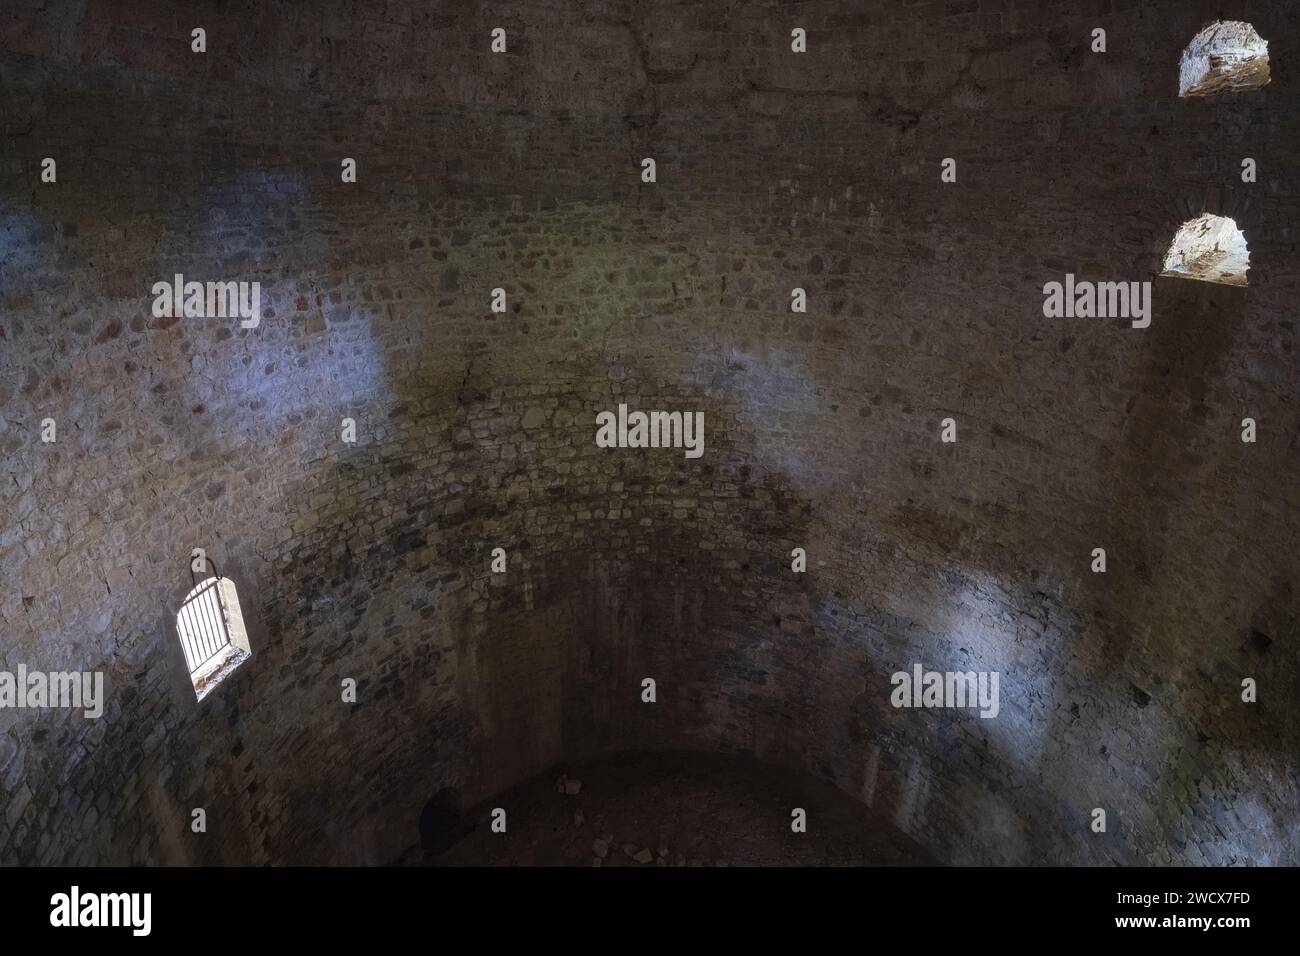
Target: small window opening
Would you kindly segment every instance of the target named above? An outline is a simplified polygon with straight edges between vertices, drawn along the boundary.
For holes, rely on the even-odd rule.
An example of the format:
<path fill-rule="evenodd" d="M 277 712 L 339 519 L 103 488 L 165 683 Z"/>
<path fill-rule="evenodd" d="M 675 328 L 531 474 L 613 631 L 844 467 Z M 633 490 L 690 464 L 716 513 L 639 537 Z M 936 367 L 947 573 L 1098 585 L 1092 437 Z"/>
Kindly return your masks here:
<path fill-rule="evenodd" d="M 1268 46 L 1249 23 L 1234 21 L 1218 21 L 1202 29 L 1184 51 L 1180 61 L 1180 97 L 1205 96 L 1260 88 L 1270 82 Z"/>
<path fill-rule="evenodd" d="M 219 575 L 200 582 L 186 596 L 177 617 L 176 625 L 197 699 L 201 701 L 242 663 L 252 656 L 234 583 Z"/>
<path fill-rule="evenodd" d="M 1236 286 L 1246 286 L 1249 263 L 1249 253 L 1244 235 L 1232 219 L 1207 213 L 1182 224 L 1166 255 L 1161 275 L 1165 276 L 1187 278 Z"/>

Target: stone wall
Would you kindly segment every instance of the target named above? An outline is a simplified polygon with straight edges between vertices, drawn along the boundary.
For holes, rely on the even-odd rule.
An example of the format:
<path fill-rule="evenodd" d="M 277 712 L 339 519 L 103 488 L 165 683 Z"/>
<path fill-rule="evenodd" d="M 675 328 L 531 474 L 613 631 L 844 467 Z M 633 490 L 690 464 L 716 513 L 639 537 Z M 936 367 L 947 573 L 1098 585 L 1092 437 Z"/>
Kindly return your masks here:
<path fill-rule="evenodd" d="M 1300 379 L 1296 371 L 1296 13 L 1258 2 L 1233 12 L 1269 40 L 1273 82 L 1247 94 L 1178 100 L 1178 55 L 1218 9 L 1202 3 L 1064 5 L 1013 2 L 729 4 L 613 3 L 19 3 L 0 11 L 0 668 L 102 669 L 111 689 L 105 717 L 0 709 L 0 861 L 23 863 L 386 863 L 415 841 L 419 806 L 443 785 L 478 800 L 560 760 L 636 746 L 733 750 L 812 772 L 889 814 L 942 858 L 959 863 L 1300 863 L 1300 737 L 1288 708 L 1298 698 Z M 200 705 L 195 702 L 172 624 L 198 546 L 237 584 L 255 656 Z M 1234 217 L 1251 246 L 1248 289 L 1154 278 L 1178 224 L 1204 210 Z M 596 448 L 594 414 L 618 404 L 706 413 L 706 455 Z M 1001 714 L 891 708 L 889 674 L 912 667 L 1001 672 Z M 1153 280 L 1153 322 L 1043 318 L 1042 285 L 1070 273 L 1097 280 Z M 153 318 L 151 286 L 174 275 L 262 282 L 263 321 Z M 808 30 L 808 54 L 789 52 L 792 27 Z M 508 53 L 488 52 L 492 27 L 507 29 Z M 207 29 L 208 53 L 189 52 L 191 27 Z M 1257 444 L 1238 440 L 1243 416 L 1259 421 Z M 39 182 L 44 156 L 58 158 L 58 183 Z M 339 182 L 343 156 L 357 158 L 358 183 Z M 958 182 L 940 184 L 942 158 L 958 159 Z M 790 313 L 793 287 L 808 290 L 808 314 Z M 1107 548 L 1107 574 L 1089 572 L 1092 548 Z M 1089 52 L 1093 27 L 1108 29 L 1108 52 Z M 1240 181 L 1243 156 L 1259 161 L 1258 183 Z M 339 700 L 344 677 L 359 681 L 358 704 Z M 939 420 L 952 416 L 959 442 L 941 444 Z M 808 573 L 790 572 L 792 548 L 808 550 Z M 1108 833 L 1090 832 L 1093 807 L 1108 810 Z M 202 806 L 209 832 L 189 832 L 190 809 Z M 1240 702 L 1245 676 L 1259 681 L 1259 702 Z M 639 702 L 645 676 L 657 679 L 658 703 Z M 342 418 L 357 420 L 357 444 L 339 441 Z M 507 549 L 509 572 L 489 573 L 496 546 Z M 645 156 L 657 159 L 658 183 L 640 182 Z M 44 417 L 57 420 L 58 442 L 39 442 Z M 494 287 L 508 291 L 505 315 L 488 308 Z"/>

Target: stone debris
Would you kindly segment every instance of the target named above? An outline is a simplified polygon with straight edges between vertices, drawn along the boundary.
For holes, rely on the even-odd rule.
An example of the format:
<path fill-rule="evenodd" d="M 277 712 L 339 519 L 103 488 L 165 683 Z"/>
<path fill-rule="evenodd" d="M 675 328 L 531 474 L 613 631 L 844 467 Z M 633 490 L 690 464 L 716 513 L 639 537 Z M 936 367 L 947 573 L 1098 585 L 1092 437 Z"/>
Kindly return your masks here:
<path fill-rule="evenodd" d="M 607 840 L 597 839 L 592 843 L 592 849 L 596 857 L 603 859 L 608 855 L 609 849 L 609 844 Z"/>
<path fill-rule="evenodd" d="M 643 848 L 632 857 L 637 863 L 646 864 L 651 862 L 655 858 L 649 848 Z"/>

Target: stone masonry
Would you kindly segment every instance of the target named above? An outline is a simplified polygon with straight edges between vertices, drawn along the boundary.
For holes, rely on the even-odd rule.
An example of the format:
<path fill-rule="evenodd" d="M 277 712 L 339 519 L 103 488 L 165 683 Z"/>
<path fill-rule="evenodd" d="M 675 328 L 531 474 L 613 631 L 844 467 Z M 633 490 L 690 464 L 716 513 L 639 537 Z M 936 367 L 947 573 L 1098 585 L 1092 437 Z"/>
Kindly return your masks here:
<path fill-rule="evenodd" d="M 1261 90 L 1179 99 L 1181 50 L 1220 10 L 1201 0 L 1048 5 L 1022 0 L 709 4 L 632 0 L 464 3 L 11 0 L 0 22 L 0 667 L 103 670 L 110 690 L 104 717 L 0 709 L 0 863 L 387 863 L 413 843 L 421 804 L 443 786 L 477 803 L 555 764 L 638 748 L 732 753 L 807 772 L 864 802 L 948 863 L 1300 864 L 1299 456 L 1297 8 L 1248 0 L 1232 13 L 1268 40 L 1273 80 Z M 254 657 L 197 704 L 173 626 L 197 546 L 237 585 Z M 1232 217 L 1250 242 L 1247 288 L 1155 278 L 1177 226 L 1204 211 Z M 1002 714 L 893 709 L 889 676 L 913 665 L 1002 673 Z M 596 448 L 595 414 L 618 405 L 706 413 L 706 455 Z M 1153 322 L 1043 318 L 1041 288 L 1063 276 L 1154 282 Z M 152 316 L 150 286 L 173 275 L 261 282 L 262 323 Z M 809 53 L 789 51 L 794 26 L 807 29 Z M 57 157 L 58 183 L 41 183 L 42 158 Z M 1092 808 L 1107 808 L 1108 833 L 1090 832 Z M 357 183 L 340 182 L 341 158 L 357 159 Z M 939 182 L 944 157 L 958 159 L 957 183 Z M 807 289 L 808 313 L 790 312 L 792 288 Z M 1258 681 L 1258 703 L 1240 701 L 1241 678 Z M 1107 549 L 1107 574 L 1089 572 L 1094 547 Z M 208 52 L 190 52 L 192 27 L 206 28 Z M 1241 158 L 1258 160 L 1258 182 L 1241 182 Z M 1088 50 L 1095 26 L 1107 28 L 1108 52 Z M 206 808 L 208 833 L 189 832 L 194 807 Z M 1245 416 L 1258 421 L 1258 443 L 1239 441 Z M 492 548 L 506 549 L 507 573 L 489 572 Z M 808 573 L 791 573 L 793 548 L 807 549 Z M 957 420 L 958 442 L 939 442 L 944 417 Z M 509 51 L 491 54 L 488 33 L 500 26 Z M 657 680 L 658 703 L 639 700 L 645 676 Z M 58 422 L 57 443 L 39 441 L 44 418 Z M 656 159 L 657 183 L 641 182 L 642 158 Z M 351 677 L 359 702 L 340 702 L 340 681 Z"/>

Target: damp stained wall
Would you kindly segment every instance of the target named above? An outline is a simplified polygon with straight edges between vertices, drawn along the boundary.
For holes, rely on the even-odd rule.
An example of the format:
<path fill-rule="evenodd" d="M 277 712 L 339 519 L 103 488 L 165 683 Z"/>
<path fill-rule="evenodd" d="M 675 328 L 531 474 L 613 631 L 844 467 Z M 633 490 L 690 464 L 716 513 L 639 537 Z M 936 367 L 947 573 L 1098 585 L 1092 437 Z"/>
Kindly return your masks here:
<path fill-rule="evenodd" d="M 859 797 L 950 863 L 1298 863 L 1300 748 L 1295 722 L 1300 506 L 1296 332 L 1296 11 L 1252 2 L 1233 12 L 1269 41 L 1273 80 L 1264 90 L 1179 101 L 1178 55 L 1218 7 L 1164 1 L 1079 12 L 1027 2 L 726 4 L 606 2 L 540 4 L 19 2 L 0 13 L 0 666 L 105 672 L 106 715 L 0 710 L 0 859 L 7 863 L 385 863 L 415 842 L 419 807 L 444 785 L 480 800 L 565 758 L 656 745 L 743 753 L 810 772 Z M 172 625 L 198 546 L 236 583 L 255 656 L 197 705 Z M 1206 210 L 1233 217 L 1250 243 L 1247 289 L 1155 278 L 1177 225 Z M 594 415 L 617 405 L 706 413 L 706 455 L 596 448 Z M 1001 673 L 1001 713 L 891 708 L 889 675 L 914 666 Z M 1069 274 L 1100 281 L 1153 281 L 1153 322 L 1043 318 L 1041 286 Z M 153 318 L 151 286 L 174 276 L 261 282 L 263 321 Z M 809 53 L 790 53 L 792 27 L 807 29 Z M 44 156 L 57 157 L 58 183 L 39 183 Z M 1259 702 L 1240 702 L 1241 678 L 1258 680 Z M 1108 29 L 1108 52 L 1089 52 L 1093 27 Z M 790 313 L 792 288 L 808 290 L 808 313 Z M 357 159 L 358 182 L 340 183 L 341 158 Z M 940 183 L 942 158 L 958 159 L 958 182 Z M 792 548 L 807 549 L 808 573 L 790 573 Z M 1255 445 L 1239 441 L 1244 416 L 1260 423 Z M 957 420 L 958 443 L 939 442 L 942 418 Z M 1094 547 L 1107 549 L 1107 574 L 1089 572 Z M 208 52 L 190 52 L 192 27 L 206 28 Z M 1238 177 L 1244 156 L 1259 161 L 1256 184 Z M 496 546 L 508 552 L 507 574 L 488 572 Z M 507 53 L 488 52 L 495 26 L 507 30 Z M 189 832 L 194 807 L 207 810 L 208 833 Z M 1094 806 L 1108 810 L 1108 832 L 1089 830 Z M 44 417 L 57 420 L 58 442 L 38 441 Z M 359 682 L 356 706 L 339 700 L 346 677 Z M 640 703 L 645 676 L 656 678 L 658 703 Z M 642 158 L 656 159 L 657 183 L 641 183 Z M 357 421 L 356 445 L 339 441 L 345 417 Z M 495 287 L 507 290 L 507 313 L 488 308 Z"/>

